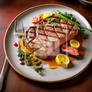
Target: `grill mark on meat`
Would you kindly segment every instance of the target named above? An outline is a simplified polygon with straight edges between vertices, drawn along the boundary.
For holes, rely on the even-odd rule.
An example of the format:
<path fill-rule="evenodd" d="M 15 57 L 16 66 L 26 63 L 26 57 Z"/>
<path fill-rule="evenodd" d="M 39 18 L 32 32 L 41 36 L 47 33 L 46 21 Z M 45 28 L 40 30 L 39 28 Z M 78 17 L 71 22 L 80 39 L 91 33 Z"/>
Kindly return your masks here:
<path fill-rule="evenodd" d="M 62 39 L 66 36 L 64 34 L 58 33 L 57 34 L 59 38 L 60 39 Z"/>
<path fill-rule="evenodd" d="M 67 29 L 62 29 L 62 33 L 67 34 L 69 33 L 69 30 Z"/>
<path fill-rule="evenodd" d="M 28 29 L 26 32 L 26 37 L 25 38 L 27 39 L 27 43 L 28 43 L 35 39 L 36 33 L 35 35 L 35 31 L 34 33 L 30 33 Z M 29 36 L 29 34 L 30 34 L 30 35 Z"/>
<path fill-rule="evenodd" d="M 63 35 L 62 30 L 60 27 L 56 27 L 55 30 L 58 37 L 60 39 L 64 37 L 64 33 Z"/>
<path fill-rule="evenodd" d="M 35 27 L 30 27 L 29 32 L 30 33 L 35 31 Z"/>
<path fill-rule="evenodd" d="M 38 31 L 38 38 L 40 38 L 40 41 L 44 49 L 47 50 L 48 47 L 47 47 L 46 43 L 43 42 L 45 42 L 49 39 L 48 38 L 45 33 L 44 26 L 42 25 L 43 26 L 38 25 L 40 26 L 37 28 L 39 28 Z M 43 30 L 43 34 L 40 34 L 39 32 L 40 30 L 39 29 L 43 29 L 42 32 Z"/>
<path fill-rule="evenodd" d="M 39 29 L 41 30 L 38 30 L 38 34 L 40 34 L 44 35 L 45 34 L 43 30 Z"/>
<path fill-rule="evenodd" d="M 59 37 L 57 32 L 56 31 L 55 26 L 54 28 L 55 32 L 59 40 L 61 38 Z"/>
<path fill-rule="evenodd" d="M 39 29 L 38 30 L 38 37 L 39 37 L 43 40 L 48 39 L 44 29 L 44 27 L 43 25 L 41 28 L 42 29 L 44 30 L 40 30 L 43 32 L 41 33 Z M 40 28 L 40 26 L 38 27 Z"/>
<path fill-rule="evenodd" d="M 46 36 L 41 34 L 39 34 L 38 37 L 43 40 L 47 39 L 46 38 Z"/>
<path fill-rule="evenodd" d="M 61 33 L 61 31 L 62 31 L 60 27 L 55 27 L 55 31 Z"/>
<path fill-rule="evenodd" d="M 47 57 L 52 50 L 53 50 L 58 46 L 65 43 L 66 41 L 66 32 L 68 37 L 67 39 L 69 40 L 73 38 L 74 36 L 78 34 L 78 27 L 72 22 L 64 20 L 65 19 L 58 18 L 54 16 L 54 17 L 52 15 L 52 18 L 54 18 L 56 19 L 52 22 L 55 23 L 56 23 L 57 26 L 55 27 L 52 26 L 52 24 L 47 24 L 47 18 L 43 20 L 39 23 L 38 30 L 38 38 L 41 40 L 35 41 L 36 39 L 35 40 L 36 36 L 36 26 L 33 26 L 29 28 L 26 32 L 26 37 L 23 41 L 24 45 L 28 48 L 30 49 L 37 50 L 37 48 L 39 52 L 41 50 L 39 50 L 40 48 L 40 47 L 43 47 L 45 51 L 47 51 L 45 55 Z M 57 43 L 55 47 L 54 49 L 52 45 L 51 46 L 52 42 L 57 42 Z M 39 47 L 39 43 L 41 45 L 41 46 L 40 45 Z M 42 44 L 41 43 L 42 41 Z"/>
<path fill-rule="evenodd" d="M 49 36 L 53 37 L 57 37 L 56 33 L 54 32 L 49 31 L 45 31 L 46 35 Z"/>
<path fill-rule="evenodd" d="M 47 28 L 48 30 L 45 31 L 45 32 L 47 36 L 54 37 L 56 38 L 58 37 L 58 39 L 60 39 L 60 37 L 62 37 L 65 36 L 63 34 L 65 34 L 63 31 L 60 27 L 55 27 L 55 28 L 53 28 L 53 30 L 49 30 L 49 28 L 53 27 L 50 24 L 49 27 Z M 47 27 L 47 26 L 46 27 Z M 59 29 L 59 30 L 58 29 Z M 60 34 L 60 35 L 59 34 Z"/>
<path fill-rule="evenodd" d="M 50 26 L 45 26 L 45 30 L 52 31 L 54 30 L 54 28 Z"/>
<path fill-rule="evenodd" d="M 59 38 L 55 29 L 56 28 L 51 25 L 46 25 L 45 28 L 45 35 L 46 33 L 47 37 L 49 36 L 50 37 L 54 37 L 59 39 Z"/>
<path fill-rule="evenodd" d="M 28 39 L 24 40 L 23 41 L 24 46 L 32 52 L 33 52 L 40 48 L 41 47 L 39 43 L 31 42 L 33 41 L 29 42 L 25 41 Z"/>
<path fill-rule="evenodd" d="M 68 34 L 70 34 L 71 30 L 72 31 L 74 24 L 73 22 L 67 21 L 66 25 L 67 23 L 68 26 L 67 27 L 69 30 Z M 71 26 L 71 29 L 68 28 Z"/>

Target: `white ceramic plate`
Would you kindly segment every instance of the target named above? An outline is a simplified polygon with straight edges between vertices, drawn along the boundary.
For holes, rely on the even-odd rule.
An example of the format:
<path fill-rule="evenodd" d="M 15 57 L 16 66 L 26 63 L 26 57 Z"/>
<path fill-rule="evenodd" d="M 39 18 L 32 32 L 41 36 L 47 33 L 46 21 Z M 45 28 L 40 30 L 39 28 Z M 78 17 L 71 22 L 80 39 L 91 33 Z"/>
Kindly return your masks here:
<path fill-rule="evenodd" d="M 10 25 L 6 33 L 5 39 L 4 41 L 4 45 L 5 53 L 11 66 L 12 66 L 14 70 L 23 76 L 30 79 L 42 82 L 55 82 L 67 80 L 71 78 L 72 78 L 77 75 L 85 69 L 91 61 L 92 55 L 92 36 L 90 32 L 86 32 L 89 34 L 89 39 L 85 41 L 84 41 L 83 45 L 86 49 L 86 56 L 85 54 L 84 59 L 77 61 L 71 62 L 73 63 L 73 67 L 67 69 L 62 67 L 60 67 L 56 69 L 48 69 L 46 65 L 44 65 L 44 67 L 46 71 L 45 70 L 45 75 L 43 76 L 41 76 L 34 71 L 32 67 L 27 67 L 29 66 L 23 65 L 23 66 L 19 64 L 18 58 L 17 55 L 17 48 L 14 47 L 13 44 L 15 41 L 19 41 L 18 40 L 14 35 L 14 21 L 10 24 Z M 28 26 L 32 25 L 32 18 L 37 15 L 43 13 L 45 11 L 50 11 L 59 10 L 63 12 L 65 12 L 72 13 L 81 24 L 86 27 L 90 29 L 91 29 L 91 27 L 87 20 L 79 13 L 76 11 L 68 7 L 61 5 L 53 4 L 55 5 L 44 5 L 31 8 L 25 11 L 18 16 L 14 19 L 15 21 L 17 17 L 17 19 L 19 22 L 23 22 L 24 26 L 24 27 L 28 27 Z"/>

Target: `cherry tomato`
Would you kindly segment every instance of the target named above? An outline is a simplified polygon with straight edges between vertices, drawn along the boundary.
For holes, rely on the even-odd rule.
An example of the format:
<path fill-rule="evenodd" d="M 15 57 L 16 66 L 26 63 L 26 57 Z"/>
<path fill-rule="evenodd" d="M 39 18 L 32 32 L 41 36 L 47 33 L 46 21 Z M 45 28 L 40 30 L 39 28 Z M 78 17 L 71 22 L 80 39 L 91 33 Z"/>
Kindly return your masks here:
<path fill-rule="evenodd" d="M 18 47 L 18 45 L 15 41 L 14 46 L 17 47 Z"/>
<path fill-rule="evenodd" d="M 39 17 L 35 17 L 32 19 L 32 23 L 35 24 L 39 23 L 41 20 Z"/>
<path fill-rule="evenodd" d="M 19 63 L 22 65 L 24 65 L 24 60 L 23 60 Z"/>

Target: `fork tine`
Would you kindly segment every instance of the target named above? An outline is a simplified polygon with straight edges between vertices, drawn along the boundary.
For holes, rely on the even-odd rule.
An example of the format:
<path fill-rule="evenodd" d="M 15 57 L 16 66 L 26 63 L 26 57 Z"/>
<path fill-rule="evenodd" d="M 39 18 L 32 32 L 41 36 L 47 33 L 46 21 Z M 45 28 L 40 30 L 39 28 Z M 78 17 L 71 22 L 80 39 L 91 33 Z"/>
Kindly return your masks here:
<path fill-rule="evenodd" d="M 21 24 L 18 28 L 19 22 L 18 24 L 17 20 L 15 20 L 14 25 L 15 35 L 20 37 L 21 36 L 22 36 L 24 32 L 24 27 L 22 22 Z M 19 27 L 20 27 L 20 28 L 19 29 Z"/>
<path fill-rule="evenodd" d="M 22 30 L 24 34 L 24 30 L 23 21 L 22 23 Z"/>
<path fill-rule="evenodd" d="M 14 26 L 15 32 L 17 32 L 17 21 L 15 19 Z"/>

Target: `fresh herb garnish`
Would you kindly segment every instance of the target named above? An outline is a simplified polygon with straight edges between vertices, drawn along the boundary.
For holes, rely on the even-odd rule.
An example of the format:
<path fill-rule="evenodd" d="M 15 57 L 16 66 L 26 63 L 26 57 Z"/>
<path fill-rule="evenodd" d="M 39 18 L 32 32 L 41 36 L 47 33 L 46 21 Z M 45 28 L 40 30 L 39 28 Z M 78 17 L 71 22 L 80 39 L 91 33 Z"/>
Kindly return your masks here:
<path fill-rule="evenodd" d="M 32 64 L 31 61 L 27 60 L 25 62 L 27 66 L 30 66 Z"/>
<path fill-rule="evenodd" d="M 47 24 L 50 24 L 54 27 L 58 26 L 56 25 L 58 24 L 52 22 L 56 19 L 54 18 L 48 18 L 47 20 Z"/>
<path fill-rule="evenodd" d="M 28 66 L 32 65 L 31 58 L 32 60 L 32 56 L 28 55 L 30 56 L 25 57 L 25 62 L 27 66 Z"/>
<path fill-rule="evenodd" d="M 34 62 L 38 61 L 38 59 L 32 59 L 33 63 Z"/>
<path fill-rule="evenodd" d="M 21 56 L 23 57 L 20 57 L 19 61 L 20 59 L 20 61 L 24 60 L 24 56 Z"/>
<path fill-rule="evenodd" d="M 41 64 L 41 61 L 36 61 L 38 62 L 33 62 L 33 64 L 37 66 Z"/>
<path fill-rule="evenodd" d="M 34 70 L 41 75 L 43 75 L 42 71 L 43 69 L 43 67 L 41 66 L 34 66 Z"/>
<path fill-rule="evenodd" d="M 48 18 L 47 21 L 48 24 L 52 23 L 55 19 L 56 18 Z"/>
<path fill-rule="evenodd" d="M 43 68 L 41 64 L 41 60 L 40 62 L 39 60 L 32 57 L 29 53 L 25 52 L 22 50 L 20 49 L 22 48 L 18 48 L 18 56 L 20 61 L 24 63 L 22 64 L 23 63 L 19 63 L 23 65 L 23 64 L 27 64 L 25 65 L 29 66 L 33 65 L 35 71 L 39 73 L 37 74 L 43 75 L 43 71 L 42 73 Z"/>

